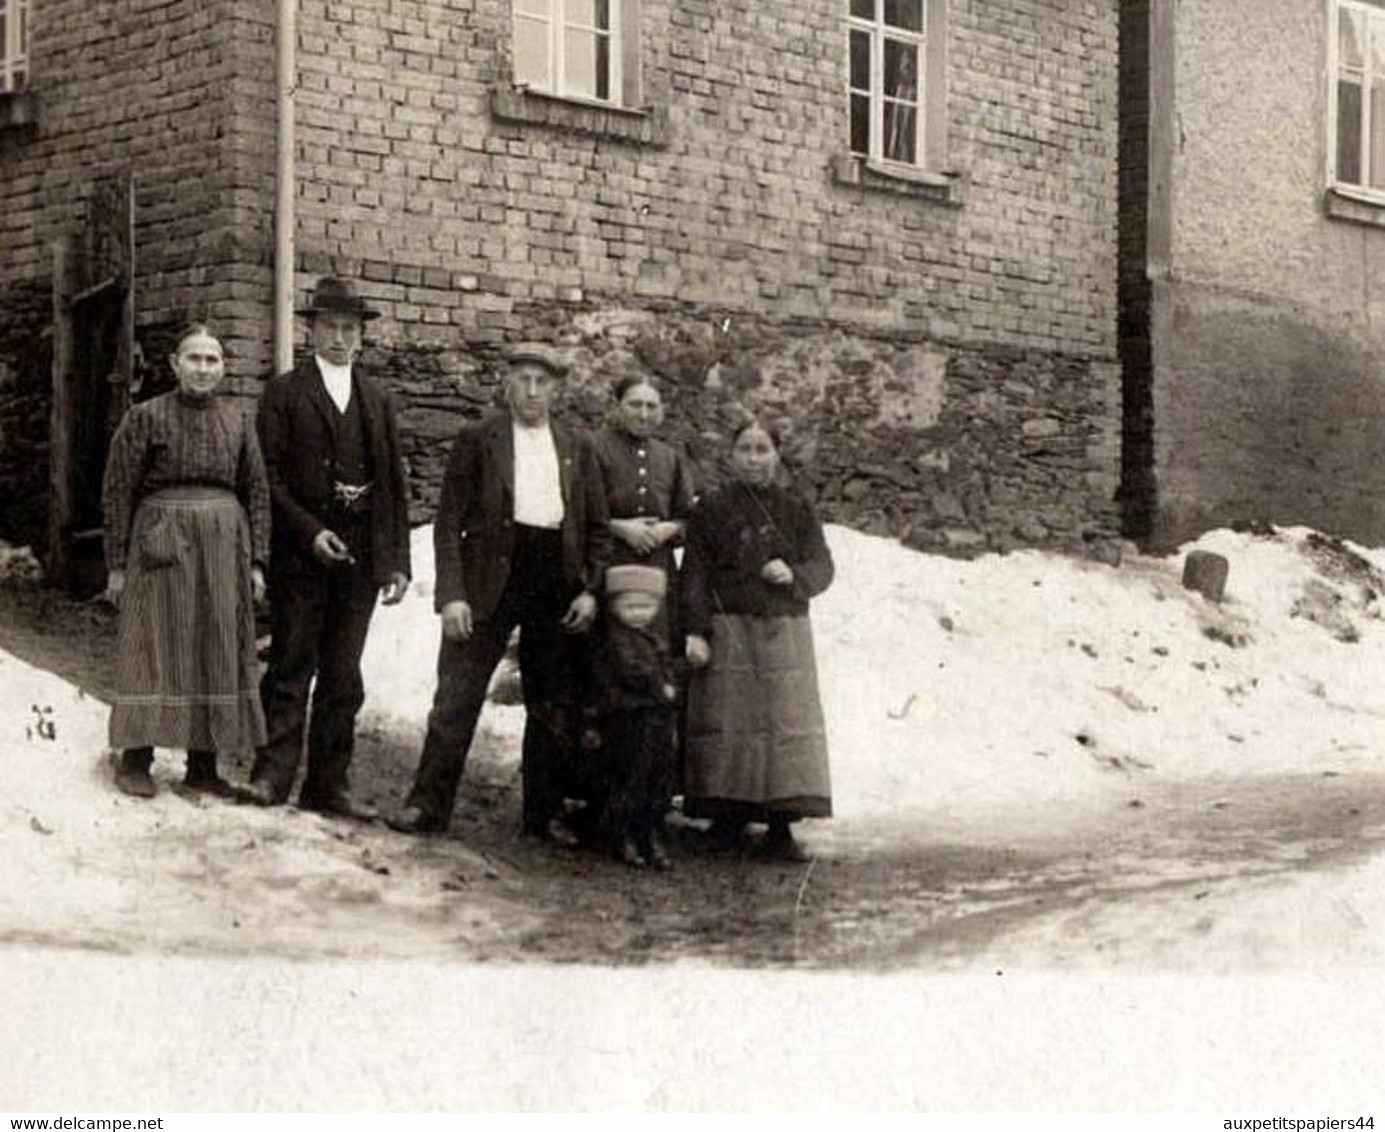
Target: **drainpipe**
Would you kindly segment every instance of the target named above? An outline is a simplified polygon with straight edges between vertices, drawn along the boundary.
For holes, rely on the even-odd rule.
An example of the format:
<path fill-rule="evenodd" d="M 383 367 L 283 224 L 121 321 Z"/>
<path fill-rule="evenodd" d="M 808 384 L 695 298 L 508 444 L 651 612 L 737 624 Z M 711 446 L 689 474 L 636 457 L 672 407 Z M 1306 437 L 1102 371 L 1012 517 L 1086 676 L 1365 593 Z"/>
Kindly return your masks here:
<path fill-rule="evenodd" d="M 277 124 L 274 277 L 274 364 L 276 373 L 285 373 L 293 366 L 293 325 L 295 262 L 294 244 L 295 222 L 295 116 L 294 103 L 296 92 L 296 0 L 277 0 L 276 45 L 276 94 Z"/>

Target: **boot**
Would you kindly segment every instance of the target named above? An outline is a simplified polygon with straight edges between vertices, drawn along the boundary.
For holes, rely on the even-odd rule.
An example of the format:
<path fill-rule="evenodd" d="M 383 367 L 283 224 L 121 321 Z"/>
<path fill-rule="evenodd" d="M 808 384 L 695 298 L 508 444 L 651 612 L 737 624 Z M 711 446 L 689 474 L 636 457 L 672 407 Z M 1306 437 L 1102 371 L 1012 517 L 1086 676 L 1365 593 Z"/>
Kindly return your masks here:
<path fill-rule="evenodd" d="M 794 837 L 790 824 L 787 820 L 775 819 L 770 823 L 766 837 L 760 847 L 759 855 L 768 859 L 793 863 L 803 863 L 809 859 L 806 853 Z"/>
<path fill-rule="evenodd" d="M 123 792 L 134 797 L 145 798 L 153 798 L 157 791 L 150 772 L 153 760 L 153 751 L 151 747 L 129 748 L 122 752 L 115 773 L 115 785 Z"/>
<path fill-rule="evenodd" d="M 217 756 L 215 750 L 188 750 L 187 755 L 187 762 L 184 787 L 191 791 L 208 794 L 219 798 L 228 799 L 234 796 L 235 791 L 231 785 L 219 776 L 216 765 Z"/>
<path fill-rule="evenodd" d="M 656 827 L 650 831 L 648 838 L 648 849 L 647 856 L 650 864 L 656 871 L 670 871 L 674 865 L 668 854 L 661 834 Z"/>

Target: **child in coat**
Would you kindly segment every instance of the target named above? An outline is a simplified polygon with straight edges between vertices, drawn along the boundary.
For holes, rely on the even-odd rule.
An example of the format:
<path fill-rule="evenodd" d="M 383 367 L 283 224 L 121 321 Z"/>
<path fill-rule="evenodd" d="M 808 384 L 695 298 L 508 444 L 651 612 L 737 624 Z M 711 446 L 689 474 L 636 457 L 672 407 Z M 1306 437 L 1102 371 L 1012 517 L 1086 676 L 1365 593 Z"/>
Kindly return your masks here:
<path fill-rule="evenodd" d="M 620 839 L 620 857 L 633 868 L 651 865 L 663 871 L 671 866 L 660 830 L 675 789 L 677 769 L 675 738 L 679 676 L 658 621 L 667 595 L 667 577 L 662 569 L 635 564 L 610 567 L 606 574 L 603 625 L 594 656 L 593 686 L 586 716 L 598 734 L 609 786 L 605 820 Z M 584 745 L 590 746 L 596 737 L 589 735 Z"/>

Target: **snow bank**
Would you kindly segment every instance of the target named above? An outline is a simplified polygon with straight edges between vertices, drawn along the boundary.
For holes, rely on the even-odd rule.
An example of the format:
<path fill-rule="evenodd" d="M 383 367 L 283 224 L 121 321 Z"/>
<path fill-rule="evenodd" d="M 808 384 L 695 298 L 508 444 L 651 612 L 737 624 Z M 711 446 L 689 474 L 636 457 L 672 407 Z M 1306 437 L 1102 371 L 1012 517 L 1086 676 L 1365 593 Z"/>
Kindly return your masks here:
<path fill-rule="evenodd" d="M 1339 545 L 1299 528 L 1264 536 L 1216 530 L 1193 545 L 1226 555 L 1232 563 L 1226 601 L 1217 606 L 1180 587 L 1182 557 L 1130 557 L 1119 569 L 1036 551 L 964 561 L 920 554 L 891 541 L 829 526 L 838 580 L 812 607 L 839 817 L 848 818 L 929 810 L 954 814 L 977 808 L 1038 808 L 1046 802 L 1096 800 L 1156 777 L 1336 771 L 1379 765 L 1377 752 L 1385 749 L 1385 711 L 1376 674 L 1385 671 L 1385 644 L 1372 572 L 1385 564 L 1380 553 Z M 420 741 L 433 690 L 438 624 L 432 609 L 431 527 L 414 531 L 415 582 L 402 605 L 378 611 L 366 653 L 366 721 L 411 745 Z M 489 709 L 484 723 L 502 735 L 516 735 L 523 719 L 518 709 Z"/>

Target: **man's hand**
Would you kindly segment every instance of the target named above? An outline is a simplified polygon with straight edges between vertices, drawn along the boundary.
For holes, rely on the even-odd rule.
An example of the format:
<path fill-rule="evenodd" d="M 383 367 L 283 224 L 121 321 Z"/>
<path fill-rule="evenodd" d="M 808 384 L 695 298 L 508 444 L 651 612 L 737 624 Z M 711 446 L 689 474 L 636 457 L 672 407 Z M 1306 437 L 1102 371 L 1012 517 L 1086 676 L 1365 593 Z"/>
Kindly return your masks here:
<path fill-rule="evenodd" d="M 788 586 L 794 583 L 794 575 L 790 566 L 782 558 L 776 558 L 764 564 L 760 571 L 760 575 L 763 580 L 773 585 Z"/>
<path fill-rule="evenodd" d="M 401 572 L 396 571 L 391 574 L 390 581 L 382 589 L 382 601 L 384 605 L 393 605 L 401 602 L 408 590 L 409 577 Z"/>
<path fill-rule="evenodd" d="M 126 575 L 124 570 L 111 570 L 108 575 L 106 588 L 103 594 L 103 599 L 116 608 L 119 607 L 126 581 Z"/>
<path fill-rule="evenodd" d="M 312 545 L 312 552 L 319 562 L 329 565 L 335 565 L 354 561 L 349 548 L 334 531 L 324 528 L 315 538 Z"/>
<path fill-rule="evenodd" d="M 257 565 L 251 568 L 252 600 L 257 604 L 262 603 L 266 595 L 266 583 L 264 573 L 261 567 Z"/>
<path fill-rule="evenodd" d="M 473 619 L 471 607 L 464 601 L 453 601 L 443 605 L 441 612 L 444 637 L 449 640 L 460 641 L 469 639 L 473 632 Z"/>
<path fill-rule="evenodd" d="M 597 602 L 595 596 L 589 592 L 584 591 L 573 600 L 560 623 L 562 628 L 573 633 L 585 632 L 594 621 L 597 610 Z"/>
<path fill-rule="evenodd" d="M 711 648 L 706 638 L 700 635 L 693 634 L 688 636 L 685 647 L 685 657 L 692 668 L 699 669 L 706 667 L 711 658 Z"/>
<path fill-rule="evenodd" d="M 633 550 L 640 555 L 648 555 L 661 545 L 658 529 L 658 521 L 651 518 L 612 519 L 610 525 L 615 534 Z"/>

